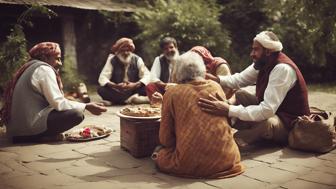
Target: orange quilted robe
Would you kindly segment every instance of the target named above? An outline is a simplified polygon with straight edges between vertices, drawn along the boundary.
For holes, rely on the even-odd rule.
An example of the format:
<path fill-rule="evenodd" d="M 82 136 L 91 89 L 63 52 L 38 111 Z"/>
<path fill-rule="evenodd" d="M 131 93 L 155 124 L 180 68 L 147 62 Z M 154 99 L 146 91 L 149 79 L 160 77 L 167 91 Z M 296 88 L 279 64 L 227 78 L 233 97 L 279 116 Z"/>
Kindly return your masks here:
<path fill-rule="evenodd" d="M 233 134 L 229 125 L 226 117 L 211 115 L 202 111 L 197 104 L 199 97 L 208 98 L 209 94 L 215 95 L 217 93 L 225 99 L 225 95 L 218 83 L 208 80 L 203 81 L 195 81 L 185 84 L 180 84 L 171 88 L 165 93 L 162 109 L 162 115 L 159 134 L 160 142 L 164 147 L 159 152 L 156 162 L 158 167 L 161 171 L 166 173 L 184 177 L 199 178 L 223 178 L 232 177 L 240 174 L 245 170 L 240 162 L 240 154 L 237 146 L 233 138 Z"/>

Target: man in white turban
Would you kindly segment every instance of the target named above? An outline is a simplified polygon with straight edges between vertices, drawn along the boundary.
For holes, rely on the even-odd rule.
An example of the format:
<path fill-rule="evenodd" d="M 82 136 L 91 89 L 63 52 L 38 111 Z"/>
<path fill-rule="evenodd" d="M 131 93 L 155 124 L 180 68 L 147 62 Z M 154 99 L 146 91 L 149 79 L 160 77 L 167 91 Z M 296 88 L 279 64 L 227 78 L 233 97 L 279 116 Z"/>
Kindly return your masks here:
<path fill-rule="evenodd" d="M 236 142 L 242 148 L 261 139 L 265 139 L 277 142 L 283 144 L 287 144 L 288 134 L 292 127 L 291 122 L 299 116 L 310 114 L 309 109 L 306 83 L 300 71 L 294 62 L 281 51 L 283 48 L 282 44 L 274 33 L 269 31 L 263 31 L 254 37 L 252 48 L 250 55 L 253 61 L 251 65 L 241 72 L 230 76 L 220 76 L 214 79 L 224 87 L 235 89 L 256 84 L 256 94 L 253 95 L 243 90 L 236 91 L 236 102 L 230 104 L 216 97 L 212 97 L 213 101 L 201 98 L 198 105 L 205 111 L 212 114 L 228 116 L 231 118 L 234 128 L 239 130 L 235 135 Z"/>

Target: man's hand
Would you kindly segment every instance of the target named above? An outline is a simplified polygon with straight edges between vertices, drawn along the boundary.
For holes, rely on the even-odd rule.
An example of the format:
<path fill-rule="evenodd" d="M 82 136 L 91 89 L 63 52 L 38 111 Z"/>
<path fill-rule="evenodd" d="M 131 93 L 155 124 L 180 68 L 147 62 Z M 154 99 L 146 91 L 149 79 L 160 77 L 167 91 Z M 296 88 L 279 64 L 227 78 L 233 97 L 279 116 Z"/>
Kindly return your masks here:
<path fill-rule="evenodd" d="M 109 82 L 108 84 L 107 82 L 107 86 L 112 89 L 116 90 L 120 92 L 121 88 L 122 90 L 123 85 L 125 85 L 125 83 L 121 83 L 117 84 L 113 82 Z"/>
<path fill-rule="evenodd" d="M 205 78 L 205 79 L 212 80 L 218 83 L 220 83 L 220 81 L 219 77 L 213 75 L 209 73 L 206 73 Z"/>
<path fill-rule="evenodd" d="M 163 101 L 163 97 L 161 93 L 157 92 L 156 92 L 152 94 L 151 103 L 150 101 L 151 105 L 151 106 L 156 107 L 160 107 L 162 105 Z"/>
<path fill-rule="evenodd" d="M 130 91 L 135 90 L 138 88 L 140 88 L 142 84 L 140 83 L 142 82 L 127 82 L 126 85 L 125 85 L 121 88 L 126 91 Z"/>
<path fill-rule="evenodd" d="M 116 89 L 120 91 L 121 92 L 125 91 L 125 87 L 126 87 L 128 83 L 126 82 L 123 82 L 116 84 Z"/>
<path fill-rule="evenodd" d="M 221 116 L 228 116 L 229 109 L 229 105 L 228 102 L 223 100 L 217 93 L 215 98 L 211 93 L 209 96 L 210 100 L 202 98 L 199 99 L 198 104 L 202 110 L 208 113 Z"/>
<path fill-rule="evenodd" d="M 158 81 L 155 83 L 164 89 L 167 85 L 168 84 L 161 81 Z"/>
<path fill-rule="evenodd" d="M 87 103 L 85 109 L 86 109 L 91 113 L 95 115 L 99 115 L 103 113 L 101 112 L 106 112 L 107 110 L 106 106 L 105 108 L 104 105 L 100 103 L 96 103 L 92 102 L 93 103 Z"/>

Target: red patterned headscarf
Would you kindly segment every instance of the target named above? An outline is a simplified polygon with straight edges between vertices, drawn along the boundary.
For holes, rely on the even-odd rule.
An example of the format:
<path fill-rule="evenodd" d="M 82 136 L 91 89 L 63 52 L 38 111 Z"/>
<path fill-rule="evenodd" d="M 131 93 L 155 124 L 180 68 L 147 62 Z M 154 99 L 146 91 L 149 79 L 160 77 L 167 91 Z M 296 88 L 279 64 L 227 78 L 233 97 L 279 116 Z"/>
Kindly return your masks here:
<path fill-rule="evenodd" d="M 195 46 L 190 50 L 197 53 L 202 57 L 204 62 L 206 66 L 207 72 L 215 75 L 217 67 L 221 64 L 223 63 L 227 64 L 227 61 L 222 58 L 218 57 L 213 57 L 209 50 L 202 46 Z"/>
<path fill-rule="evenodd" d="M 204 62 L 206 65 L 211 64 L 214 59 L 214 58 L 210 52 L 210 51 L 205 48 L 206 47 L 200 46 L 195 46 L 190 50 L 197 53 L 202 57 Z"/>
<path fill-rule="evenodd" d="M 37 44 L 29 50 L 29 54 L 32 60 L 33 59 L 37 59 L 42 61 L 46 61 L 45 59 L 50 57 L 52 56 L 56 56 L 62 53 L 61 52 L 61 51 L 58 43 L 50 42 L 44 42 Z"/>
<path fill-rule="evenodd" d="M 126 38 L 122 38 L 118 40 L 117 40 L 114 45 L 113 45 L 111 49 L 112 53 L 116 54 L 117 52 L 122 51 L 128 50 L 132 52 L 135 50 L 135 46 L 132 39 Z"/>
<path fill-rule="evenodd" d="M 61 50 L 59 45 L 58 43 L 50 42 L 42 42 L 37 44 L 29 50 L 29 54 L 31 58 L 31 59 L 35 59 L 43 61 L 49 64 L 48 62 L 47 62 L 50 57 L 54 57 L 59 55 L 61 54 Z M 63 86 L 60 75 L 59 74 L 57 69 L 57 71 L 55 70 L 57 81 L 58 84 L 61 91 L 63 90 Z"/>
<path fill-rule="evenodd" d="M 26 63 L 19 68 L 16 72 L 13 77 L 7 84 L 4 94 L 4 105 L 0 112 L 1 121 L 7 125 L 10 119 L 11 109 L 11 107 L 13 94 L 15 86 L 17 82 L 26 69 L 32 65 L 33 64 L 30 60 L 28 63 Z M 45 62 L 49 57 L 54 56 L 55 56 L 61 53 L 59 45 L 57 43 L 49 42 L 43 42 L 36 45 L 28 51 L 31 58 L 32 59 L 37 59 Z M 55 70 L 57 81 L 58 84 L 61 91 L 63 87 L 62 82 L 60 76 L 56 70 Z"/>

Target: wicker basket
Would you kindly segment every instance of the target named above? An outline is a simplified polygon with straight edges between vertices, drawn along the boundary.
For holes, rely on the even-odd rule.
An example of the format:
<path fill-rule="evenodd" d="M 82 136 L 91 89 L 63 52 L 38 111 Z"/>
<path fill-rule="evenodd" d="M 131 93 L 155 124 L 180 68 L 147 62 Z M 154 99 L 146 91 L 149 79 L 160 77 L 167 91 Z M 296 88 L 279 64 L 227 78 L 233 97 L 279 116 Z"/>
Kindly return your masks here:
<path fill-rule="evenodd" d="M 121 148 L 127 151 L 133 156 L 137 158 L 150 156 L 155 148 L 159 143 L 159 132 L 160 120 L 150 120 L 128 119 L 120 117 L 120 138 Z"/>

